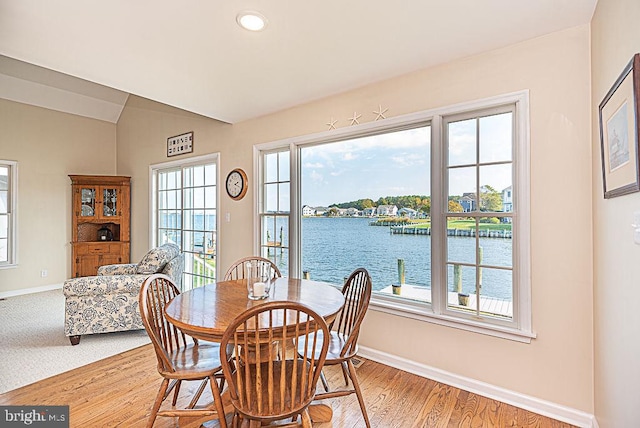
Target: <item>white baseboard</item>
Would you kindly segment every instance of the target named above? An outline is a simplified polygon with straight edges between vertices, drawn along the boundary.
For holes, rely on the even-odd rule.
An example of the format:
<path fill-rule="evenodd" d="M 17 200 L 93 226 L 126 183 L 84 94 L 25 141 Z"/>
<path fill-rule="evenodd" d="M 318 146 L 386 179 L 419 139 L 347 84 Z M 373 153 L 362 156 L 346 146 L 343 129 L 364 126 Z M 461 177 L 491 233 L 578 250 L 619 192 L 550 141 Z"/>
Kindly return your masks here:
<path fill-rule="evenodd" d="M 594 415 L 568 407 L 540 399 L 459 375 L 370 348 L 360 346 L 358 354 L 363 357 L 384 364 L 464 390 L 493 399 L 536 413 L 583 428 L 599 428 Z"/>
<path fill-rule="evenodd" d="M 62 289 L 63 284 L 62 283 L 58 284 L 53 284 L 25 289 L 14 290 L 5 292 L 0 292 L 0 299 L 5 298 L 35 293 L 46 291 L 49 291 L 57 289 Z"/>

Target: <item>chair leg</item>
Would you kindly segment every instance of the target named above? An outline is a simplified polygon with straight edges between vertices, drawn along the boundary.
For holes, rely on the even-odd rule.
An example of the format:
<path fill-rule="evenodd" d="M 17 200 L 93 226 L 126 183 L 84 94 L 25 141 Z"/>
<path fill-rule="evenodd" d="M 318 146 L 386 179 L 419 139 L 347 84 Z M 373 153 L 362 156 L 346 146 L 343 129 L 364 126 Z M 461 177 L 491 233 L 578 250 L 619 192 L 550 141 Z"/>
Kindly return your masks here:
<path fill-rule="evenodd" d="M 167 398 L 177 385 L 178 381 L 177 379 L 173 379 L 175 380 L 171 380 L 167 390 L 165 392 L 163 399 L 164 400 Z"/>
<path fill-rule="evenodd" d="M 193 409 L 196 405 L 208 382 L 208 378 L 205 378 L 201 383 L 198 389 L 194 395 L 188 407 L 189 409 Z"/>
<path fill-rule="evenodd" d="M 324 388 L 325 392 L 328 392 L 329 390 L 329 386 L 325 374 L 324 376 L 324 371 L 321 371 L 320 378 Z"/>
<path fill-rule="evenodd" d="M 218 417 L 220 428 L 227 428 L 226 420 L 221 395 L 216 381 L 214 375 L 209 377 L 209 381 Z"/>
<path fill-rule="evenodd" d="M 305 409 L 301 414 L 301 422 L 302 428 L 312 428 L 312 422 L 309 414 L 307 409 Z"/>
<path fill-rule="evenodd" d="M 345 382 L 345 386 L 348 386 L 349 384 L 348 377 L 349 379 L 348 372 L 347 364 L 344 360 L 341 364 L 342 374 L 343 372 L 343 377 Z"/>
<path fill-rule="evenodd" d="M 162 382 L 161 386 L 156 397 L 156 399 L 152 408 L 147 425 L 147 428 L 152 428 L 163 400 L 164 400 L 165 396 L 169 383 L 169 379 L 164 378 Z"/>
<path fill-rule="evenodd" d="M 220 382 L 219 383 L 219 388 L 220 392 L 224 391 L 225 381 L 224 375 L 221 375 L 219 378 Z"/>
<path fill-rule="evenodd" d="M 175 387 L 174 394 L 172 402 L 172 406 L 175 406 L 177 402 L 178 396 L 182 381 L 181 380 L 177 380 Z"/>
<path fill-rule="evenodd" d="M 358 382 L 356 372 L 352 362 L 348 359 L 347 364 L 348 368 L 350 377 L 362 412 L 367 428 L 370 428 L 370 424 L 361 390 Z"/>

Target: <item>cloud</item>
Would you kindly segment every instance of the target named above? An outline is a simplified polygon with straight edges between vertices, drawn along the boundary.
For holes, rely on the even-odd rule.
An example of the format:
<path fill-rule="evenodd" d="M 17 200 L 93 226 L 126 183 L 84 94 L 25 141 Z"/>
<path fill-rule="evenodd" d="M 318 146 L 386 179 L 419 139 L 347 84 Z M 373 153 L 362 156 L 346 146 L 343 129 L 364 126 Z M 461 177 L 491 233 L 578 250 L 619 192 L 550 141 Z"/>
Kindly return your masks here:
<path fill-rule="evenodd" d="M 316 168 L 320 169 L 324 168 L 325 165 L 323 163 L 319 162 L 314 162 L 316 163 L 310 162 L 305 162 L 303 165 L 304 168 Z"/>
<path fill-rule="evenodd" d="M 421 154 L 412 153 L 408 154 L 404 153 L 400 155 L 392 156 L 391 159 L 397 165 L 405 167 L 417 165 L 422 165 L 426 163 L 426 156 Z"/>
<path fill-rule="evenodd" d="M 423 148 L 427 151 L 430 145 L 430 126 L 418 128 L 400 131 L 387 134 L 376 135 L 350 139 L 333 143 L 307 147 L 303 147 L 303 153 L 305 158 L 314 159 L 318 158 L 323 159 L 330 159 L 337 155 L 343 155 L 347 161 L 353 159 L 346 157 L 348 153 L 358 152 L 367 157 L 370 151 L 383 149 L 388 150 L 410 149 Z"/>
<path fill-rule="evenodd" d="M 309 174 L 309 178 L 313 181 L 316 182 L 320 182 L 320 183 L 324 181 L 324 176 L 316 171 L 314 170 Z"/>

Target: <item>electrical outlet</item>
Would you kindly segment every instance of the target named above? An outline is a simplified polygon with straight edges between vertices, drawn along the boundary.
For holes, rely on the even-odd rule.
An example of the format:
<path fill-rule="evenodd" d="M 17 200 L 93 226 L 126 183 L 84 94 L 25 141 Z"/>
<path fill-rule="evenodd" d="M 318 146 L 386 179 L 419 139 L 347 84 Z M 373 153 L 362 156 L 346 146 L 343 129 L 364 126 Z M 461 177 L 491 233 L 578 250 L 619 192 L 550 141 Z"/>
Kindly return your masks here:
<path fill-rule="evenodd" d="M 46 270 L 41 270 L 41 277 L 44 278 L 48 276 L 48 271 Z"/>

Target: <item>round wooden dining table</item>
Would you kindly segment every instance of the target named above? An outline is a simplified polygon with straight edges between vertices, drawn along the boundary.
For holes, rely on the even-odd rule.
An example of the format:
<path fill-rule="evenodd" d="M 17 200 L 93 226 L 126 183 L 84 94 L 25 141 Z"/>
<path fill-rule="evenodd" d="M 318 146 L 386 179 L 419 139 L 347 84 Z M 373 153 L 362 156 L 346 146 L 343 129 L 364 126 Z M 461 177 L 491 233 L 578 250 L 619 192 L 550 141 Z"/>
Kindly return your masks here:
<path fill-rule="evenodd" d="M 333 285 L 327 283 L 303 279 L 287 278 L 276 278 L 272 283 L 268 297 L 261 300 L 250 300 L 248 296 L 246 279 L 221 281 L 186 291 L 178 295 L 165 306 L 165 315 L 168 320 L 187 334 L 198 339 L 216 342 L 220 342 L 227 327 L 240 313 L 251 307 L 272 301 L 291 301 L 301 303 L 308 306 L 320 315 L 329 323 L 335 318 L 345 302 L 344 297 L 339 289 Z"/>
<path fill-rule="evenodd" d="M 227 327 L 240 313 L 249 308 L 272 301 L 291 301 L 305 304 L 322 316 L 329 323 L 333 321 L 345 303 L 344 296 L 335 285 L 311 280 L 290 278 L 276 278 L 272 283 L 268 297 L 261 300 L 249 300 L 247 290 L 247 281 L 243 279 L 217 282 L 186 291 L 178 295 L 165 306 L 165 315 L 168 320 L 187 334 L 198 339 L 214 342 L 220 342 Z M 312 404 L 309 408 L 309 413 L 313 422 L 329 422 L 332 418 L 332 408 L 324 404 Z M 230 406 L 223 392 L 223 404 L 226 410 Z M 206 422 L 203 426 L 209 426 Z"/>

